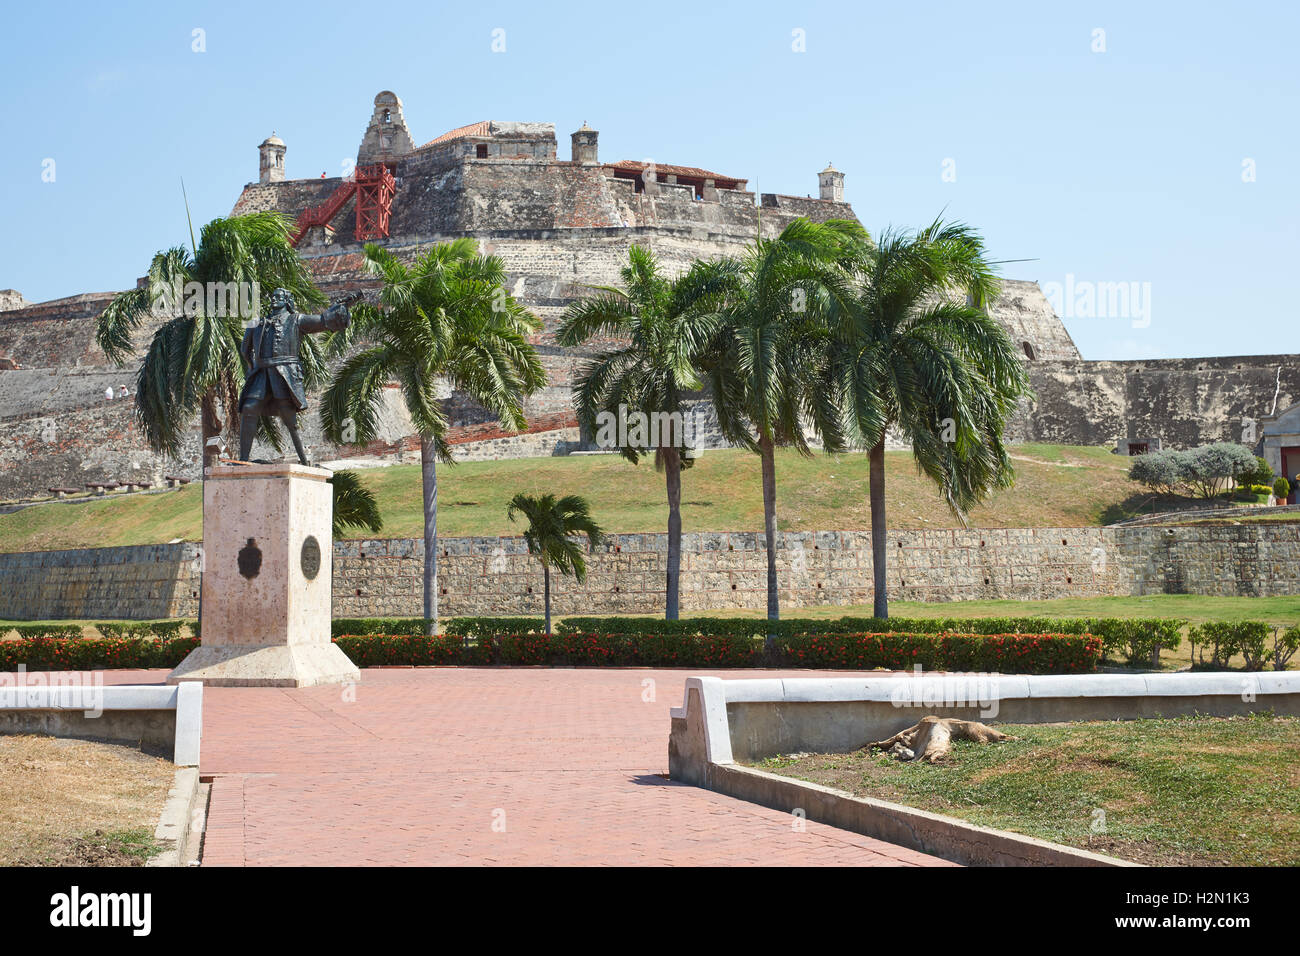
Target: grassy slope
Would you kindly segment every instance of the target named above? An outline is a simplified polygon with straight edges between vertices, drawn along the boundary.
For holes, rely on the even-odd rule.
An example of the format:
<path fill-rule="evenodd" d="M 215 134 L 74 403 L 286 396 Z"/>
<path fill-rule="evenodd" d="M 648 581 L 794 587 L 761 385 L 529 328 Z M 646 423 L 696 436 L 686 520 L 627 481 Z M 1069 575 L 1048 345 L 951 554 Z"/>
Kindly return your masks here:
<path fill-rule="evenodd" d="M 517 492 L 560 491 L 588 496 L 597 519 L 612 532 L 661 531 L 667 524 L 663 479 L 646 460 L 636 467 L 614 456 L 578 456 L 543 459 L 469 463 L 439 468 L 439 532 L 447 536 L 518 534 L 521 529 L 505 520 L 506 503 Z M 1015 447 L 1016 488 L 999 492 L 969 516 L 974 527 L 1075 527 L 1096 525 L 1122 508 L 1136 487 L 1125 478 L 1127 462 L 1102 449 L 1028 445 Z M 201 533 L 200 488 L 194 483 L 181 490 L 72 504 L 41 505 L 0 517 L 0 552 L 135 544 L 198 539 Z M 848 530 L 869 528 L 866 454 L 802 458 L 792 451 L 781 451 L 777 462 L 779 523 L 783 530 Z M 740 451 L 707 452 L 683 477 L 683 520 L 685 531 L 762 530 L 759 459 Z M 908 452 L 892 452 L 886 455 L 890 526 L 900 528 L 945 528 L 961 526 L 939 499 L 933 483 L 918 474 Z M 419 536 L 422 526 L 418 464 L 364 471 L 362 480 L 378 495 L 387 537 Z"/>
<path fill-rule="evenodd" d="M 1019 725 L 1006 729 L 1020 739 L 996 745 L 956 744 L 952 763 L 934 765 L 902 763 L 878 753 L 772 758 L 759 766 L 786 775 L 991 826 L 1150 864 L 1177 865 L 1300 865 L 1300 788 L 1295 769 L 1300 762 L 1300 718 L 1258 716 L 1243 718 L 1192 718 L 1053 725 Z M 1104 811 L 1105 832 L 1094 831 L 1097 811 Z"/>

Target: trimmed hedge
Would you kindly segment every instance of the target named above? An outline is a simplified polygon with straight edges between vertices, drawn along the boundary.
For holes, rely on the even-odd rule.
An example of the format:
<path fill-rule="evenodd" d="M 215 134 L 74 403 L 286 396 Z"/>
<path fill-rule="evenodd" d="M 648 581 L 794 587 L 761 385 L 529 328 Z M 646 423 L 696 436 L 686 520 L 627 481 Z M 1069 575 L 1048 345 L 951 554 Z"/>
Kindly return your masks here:
<path fill-rule="evenodd" d="M 13 671 L 21 664 L 31 671 L 108 669 L 121 668 L 174 668 L 200 643 L 197 638 L 177 638 L 162 640 L 143 638 L 115 638 L 69 639 L 38 636 L 14 641 L 0 641 L 0 671 Z"/>
<path fill-rule="evenodd" d="M 126 621 L 100 622 L 90 622 L 89 626 L 95 627 L 103 637 L 117 639 L 136 638 L 174 639 L 180 637 L 183 629 L 188 626 L 193 634 L 198 634 L 198 621 L 179 618 L 146 622 Z M 67 624 L 19 624 L 8 628 L 0 627 L 0 636 L 6 630 L 14 630 L 21 638 L 79 639 L 83 637 L 87 625 L 71 623 Z"/>
<path fill-rule="evenodd" d="M 126 638 L 149 637 L 168 640 L 180 637 L 183 629 L 188 625 L 197 633 L 197 621 L 176 619 L 147 622 L 96 622 L 94 625 L 105 638 Z"/>
<path fill-rule="evenodd" d="M 788 640 L 783 649 L 787 662 L 802 667 L 905 670 L 919 666 L 925 670 L 947 671 L 1050 674 L 1094 672 L 1101 659 L 1102 640 L 1096 636 L 1058 633 L 1028 634 L 1013 633 L 988 635 L 962 634 L 839 634 L 801 635 Z"/>
<path fill-rule="evenodd" d="M 423 618 L 334 618 L 331 625 L 331 636 L 337 638 L 343 635 L 421 635 L 425 633 L 425 622 Z"/>
<path fill-rule="evenodd" d="M 1211 666 L 1222 666 L 1234 655 L 1241 654 L 1245 660 L 1246 670 L 1261 670 L 1268 657 L 1267 641 L 1270 634 L 1270 625 L 1260 621 L 1244 621 L 1240 622 L 1210 622 L 1193 627 L 1188 633 L 1194 661 L 1197 645 L 1201 648 L 1199 663 L 1203 664 L 1206 647 L 1212 648 Z"/>
<path fill-rule="evenodd" d="M 700 617 L 686 618 L 674 621 L 650 617 L 566 617 L 555 627 L 558 633 L 611 633 L 728 635 L 761 637 L 771 634 L 782 636 L 822 633 L 932 633 L 956 632 L 971 634 L 1041 633 L 1087 633 L 1090 621 L 1086 619 L 1059 619 L 1036 617 L 968 619 L 958 618 L 877 618 L 847 616 L 832 620 L 789 618 L 773 622 L 765 619 Z"/>
<path fill-rule="evenodd" d="M 1183 621 L 1172 619 L 1056 619 L 1032 617 L 974 619 L 842 618 L 834 621 L 695 618 L 672 621 L 656 618 L 568 618 L 548 638 L 540 618 L 465 618 L 446 619 L 451 634 L 430 638 L 423 635 L 424 621 L 418 618 L 337 619 L 334 623 L 336 642 L 357 665 L 487 665 L 745 667 L 758 665 L 857 669 L 922 667 L 935 670 L 1071 673 L 1095 670 L 1098 661 L 1125 659 L 1136 666 L 1151 666 L 1161 648 L 1178 648 Z M 104 639 L 81 638 L 81 625 L 17 625 L 20 641 L 0 641 L 0 670 L 12 670 L 22 663 L 30 670 L 175 667 L 198 643 L 197 621 L 97 622 Z M 1261 621 L 1203 623 L 1189 631 L 1194 661 L 1221 668 L 1233 655 L 1243 655 L 1248 670 L 1283 667 L 1300 647 L 1300 628 L 1276 629 Z M 769 629 L 778 635 L 769 653 L 764 643 Z M 182 639 L 178 632 L 188 624 L 197 636 Z M 591 622 L 606 628 L 580 629 Z M 341 631 L 349 625 L 364 629 Z"/>
<path fill-rule="evenodd" d="M 34 624 L 32 625 L 16 625 L 11 628 L 23 639 L 42 638 L 54 640 L 62 640 L 77 639 L 82 636 L 82 625 Z"/>
<path fill-rule="evenodd" d="M 457 637 L 343 636 L 336 641 L 358 666 L 429 664 L 493 664 L 553 666 L 662 666 L 728 668 L 759 666 L 788 666 L 834 669 L 909 669 L 918 665 L 928 670 L 999 671 L 1006 673 L 1081 673 L 1095 670 L 1100 658 L 1101 638 L 1075 634 L 827 634 L 793 635 L 780 641 L 769 656 L 761 639 L 749 635 L 545 633 L 507 634 L 470 644 Z"/>
<path fill-rule="evenodd" d="M 477 639 L 492 638 L 507 634 L 535 631 L 541 632 L 544 628 L 544 619 L 540 617 L 453 617 L 444 619 L 440 622 L 445 633 Z M 331 635 L 335 638 L 346 635 L 424 635 L 426 630 L 426 621 L 422 618 L 337 618 L 332 621 Z"/>
<path fill-rule="evenodd" d="M 1187 622 L 1182 620 L 1153 618 L 1149 619 L 1092 619 L 1087 622 L 1089 632 L 1102 638 L 1103 644 L 1103 656 L 1113 660 L 1122 655 L 1130 665 L 1146 667 L 1158 666 L 1160 649 L 1175 649 L 1180 646 L 1182 639 L 1180 631 Z"/>
<path fill-rule="evenodd" d="M 454 617 L 445 620 L 445 629 L 447 633 L 479 640 L 492 639 L 513 634 L 542 633 L 545 628 L 545 619 L 541 617 Z"/>

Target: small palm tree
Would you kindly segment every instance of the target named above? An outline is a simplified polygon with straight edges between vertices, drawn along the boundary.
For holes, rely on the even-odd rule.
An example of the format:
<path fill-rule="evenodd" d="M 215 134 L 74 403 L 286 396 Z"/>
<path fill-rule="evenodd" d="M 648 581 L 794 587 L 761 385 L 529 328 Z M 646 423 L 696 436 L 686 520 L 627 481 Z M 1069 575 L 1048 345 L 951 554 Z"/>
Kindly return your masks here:
<path fill-rule="evenodd" d="M 321 412 L 325 434 L 340 444 L 347 429 L 350 442 L 364 443 L 375 438 L 387 383 L 396 381 L 420 438 L 424 513 L 424 609 L 427 633 L 436 634 L 438 610 L 437 563 L 437 461 L 454 462 L 445 436 L 448 423 L 441 404 L 452 388 L 460 389 L 499 417 L 504 428 L 524 429 L 523 399 L 547 384 L 546 373 L 527 339 L 541 324 L 506 292 L 504 267 L 499 257 L 479 255 L 475 241 L 465 238 L 435 245 L 408 266 L 377 244 L 366 245 L 364 260 L 368 273 L 382 278 L 381 308 L 363 304 L 354 309 L 350 328 L 333 336 L 328 346 L 331 354 L 350 354 L 338 368 L 324 395 Z"/>
<path fill-rule="evenodd" d="M 887 230 L 875 245 L 859 245 L 853 265 L 858 287 L 850 308 L 837 315 L 823 388 L 841 403 L 851 443 L 868 449 L 875 617 L 887 618 L 885 481 L 884 460 L 886 430 L 894 428 L 910 443 L 918 469 L 937 483 L 947 504 L 964 523 L 966 511 L 994 489 L 1010 486 L 1015 476 L 1001 437 L 1007 420 L 1029 388 L 1026 371 L 1006 330 L 986 312 L 999 284 L 981 237 L 966 225 L 938 220 L 914 233 Z"/>
<path fill-rule="evenodd" d="M 377 533 L 383 529 L 383 522 L 375 496 L 361 481 L 359 474 L 354 471 L 344 470 L 333 473 L 330 480 L 333 496 L 333 536 L 338 539 L 350 528 L 358 528 Z"/>
<path fill-rule="evenodd" d="M 586 564 L 582 547 L 573 537 L 586 534 L 589 547 L 597 547 L 604 539 L 604 533 L 591 517 L 588 502 L 580 496 L 572 495 L 559 498 L 551 494 L 533 497 L 522 493 L 514 496 L 508 506 L 507 517 L 513 522 L 520 513 L 529 522 L 524 537 L 530 554 L 538 558 L 543 567 L 544 583 L 545 633 L 552 633 L 550 573 L 553 567 L 562 575 L 572 574 L 579 584 L 586 580 Z"/>
<path fill-rule="evenodd" d="M 718 320 L 708 312 L 718 291 L 711 275 L 700 265 L 680 279 L 663 276 L 653 252 L 634 244 L 621 274 L 624 288 L 594 286 L 595 293 L 568 306 L 555 339 L 561 345 L 575 347 L 596 336 L 623 337 L 628 344 L 599 352 L 582 366 L 574 382 L 574 403 L 578 419 L 587 431 L 599 437 L 598 418 L 604 415 L 619 417 L 620 407 L 647 420 L 669 423 L 659 434 L 645 435 L 645 444 L 620 446 L 620 454 L 633 463 L 652 450 L 656 467 L 665 474 L 669 514 L 665 617 L 673 621 L 679 617 L 681 538 L 681 471 L 692 463 L 686 456 L 684 418 L 689 412 L 688 398 L 704 386 L 694 363 L 716 330 Z M 628 441 L 637 440 L 631 428 Z"/>
<path fill-rule="evenodd" d="M 207 222 L 190 250 L 178 246 L 155 254 L 142 286 L 116 295 L 97 321 L 96 341 L 109 359 L 121 366 L 135 354 L 133 335 L 149 318 L 163 318 L 138 371 L 134 413 L 147 443 L 156 451 L 177 457 L 196 412 L 200 417 L 204 470 L 217 462 L 220 435 L 238 420 L 238 401 L 244 370 L 239 350 L 245 322 L 261 314 L 275 288 L 287 288 L 302 306 L 322 306 L 327 300 L 312 284 L 309 273 L 290 243 L 292 223 L 276 212 L 263 212 Z M 317 344 L 308 336 L 301 337 L 305 384 L 310 388 L 320 384 L 324 370 Z M 261 434 L 277 448 L 281 445 L 275 424 L 263 420 Z M 257 302 L 250 295 L 255 287 L 259 292 Z"/>
<path fill-rule="evenodd" d="M 767 610 L 770 621 L 778 619 L 775 447 L 792 446 L 805 455 L 811 454 L 804 428 L 812 428 L 828 451 L 842 446 L 841 411 L 821 382 L 831 325 L 851 293 L 849 278 L 839 266 L 867 236 L 857 222 L 836 220 L 821 225 L 797 218 L 775 239 L 757 239 L 741 259 L 727 259 L 706 267 L 714 280 L 702 287 L 723 290 L 718 333 L 704 361 L 723 434 L 730 441 L 760 455 L 767 559 Z"/>

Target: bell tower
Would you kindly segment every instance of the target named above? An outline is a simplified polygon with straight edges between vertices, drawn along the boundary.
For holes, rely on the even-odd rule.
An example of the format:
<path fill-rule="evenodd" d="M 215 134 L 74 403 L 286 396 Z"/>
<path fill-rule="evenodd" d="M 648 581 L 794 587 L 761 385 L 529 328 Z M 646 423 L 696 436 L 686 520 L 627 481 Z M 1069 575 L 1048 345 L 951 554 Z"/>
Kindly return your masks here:
<path fill-rule="evenodd" d="M 844 202 L 844 174 L 836 169 L 828 162 L 827 167 L 818 174 L 819 184 L 819 197 L 823 200 L 829 200 L 837 202 Z"/>
<path fill-rule="evenodd" d="M 259 183 L 264 184 L 284 181 L 285 177 L 284 158 L 286 150 L 286 144 L 273 133 L 259 145 Z"/>
<path fill-rule="evenodd" d="M 415 147 L 406 125 L 400 98 L 391 91 L 382 91 L 374 98 L 374 110 L 358 150 L 357 165 L 361 166 L 390 161 L 413 151 Z"/>

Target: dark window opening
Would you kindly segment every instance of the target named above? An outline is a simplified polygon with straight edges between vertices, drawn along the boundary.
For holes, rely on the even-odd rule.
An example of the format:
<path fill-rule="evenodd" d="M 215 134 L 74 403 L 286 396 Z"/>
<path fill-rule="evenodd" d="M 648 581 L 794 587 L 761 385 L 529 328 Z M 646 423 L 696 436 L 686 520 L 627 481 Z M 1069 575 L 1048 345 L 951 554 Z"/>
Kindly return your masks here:
<path fill-rule="evenodd" d="M 486 144 L 478 144 L 476 147 L 476 157 L 480 159 L 488 158 L 488 148 Z"/>
<path fill-rule="evenodd" d="M 1027 358 L 1031 360 L 1037 359 L 1032 345 L 1027 341 L 1024 342 L 1022 342 L 1022 348 Z"/>
<path fill-rule="evenodd" d="M 1146 454 L 1149 452 L 1149 444 L 1144 442 L 1142 443 L 1129 443 L 1129 455 L 1134 456 Z"/>

